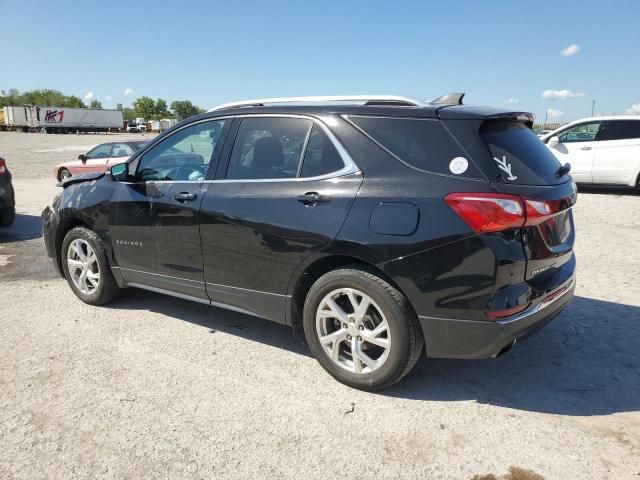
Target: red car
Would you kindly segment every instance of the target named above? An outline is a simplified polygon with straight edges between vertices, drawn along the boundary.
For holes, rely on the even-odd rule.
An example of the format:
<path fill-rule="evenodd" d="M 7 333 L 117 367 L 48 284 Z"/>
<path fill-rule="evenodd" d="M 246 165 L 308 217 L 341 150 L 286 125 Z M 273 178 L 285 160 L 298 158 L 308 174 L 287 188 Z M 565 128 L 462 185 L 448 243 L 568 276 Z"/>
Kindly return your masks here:
<path fill-rule="evenodd" d="M 59 182 L 72 176 L 84 173 L 101 172 L 116 164 L 125 162 L 134 153 L 139 150 L 149 142 L 143 141 L 128 141 L 126 142 L 112 142 L 101 144 L 93 148 L 85 154 L 79 155 L 77 160 L 66 162 L 56 165 L 53 172 L 55 177 Z"/>

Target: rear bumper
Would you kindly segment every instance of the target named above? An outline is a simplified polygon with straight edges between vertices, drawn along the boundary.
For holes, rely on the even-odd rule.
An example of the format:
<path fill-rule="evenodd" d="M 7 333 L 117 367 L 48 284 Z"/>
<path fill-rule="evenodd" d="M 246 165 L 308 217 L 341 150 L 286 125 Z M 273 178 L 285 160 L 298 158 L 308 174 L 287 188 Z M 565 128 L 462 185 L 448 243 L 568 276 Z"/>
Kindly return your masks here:
<path fill-rule="evenodd" d="M 566 307 L 572 298 L 575 288 L 575 277 L 573 274 L 570 279 L 550 293 L 550 296 L 557 295 L 548 301 L 537 304 L 522 313 L 495 321 L 458 320 L 418 316 L 425 338 L 427 353 L 427 357 L 440 358 L 476 359 L 496 357 L 504 348 L 509 346 L 516 340 L 521 339 L 545 326 Z"/>

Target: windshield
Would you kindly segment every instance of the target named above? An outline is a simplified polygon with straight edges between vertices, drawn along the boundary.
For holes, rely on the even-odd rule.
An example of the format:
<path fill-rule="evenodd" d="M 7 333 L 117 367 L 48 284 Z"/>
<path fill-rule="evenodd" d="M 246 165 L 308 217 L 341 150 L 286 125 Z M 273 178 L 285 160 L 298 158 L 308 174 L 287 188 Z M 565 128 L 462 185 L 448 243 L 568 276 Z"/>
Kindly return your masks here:
<path fill-rule="evenodd" d="M 558 178 L 557 173 L 561 166 L 556 158 L 539 139 L 534 132 L 523 123 L 512 121 L 490 121 L 484 123 L 480 130 L 480 134 L 505 183 L 528 185 L 551 185 L 567 182 L 568 176 Z"/>

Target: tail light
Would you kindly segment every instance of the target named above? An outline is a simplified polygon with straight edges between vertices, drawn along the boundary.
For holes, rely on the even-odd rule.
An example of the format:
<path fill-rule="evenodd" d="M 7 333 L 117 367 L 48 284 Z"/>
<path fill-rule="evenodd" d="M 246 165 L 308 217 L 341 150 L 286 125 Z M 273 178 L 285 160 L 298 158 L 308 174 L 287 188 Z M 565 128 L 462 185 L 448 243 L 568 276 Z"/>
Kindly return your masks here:
<path fill-rule="evenodd" d="M 6 165 L 5 160 L 0 158 L 0 174 L 2 174 L 6 173 Z"/>
<path fill-rule="evenodd" d="M 573 204 L 569 199 L 553 200 L 539 200 L 527 199 L 519 196 L 494 193 L 451 193 L 444 198 L 445 202 L 450 206 L 473 231 L 479 234 L 502 231 L 540 224 Z"/>

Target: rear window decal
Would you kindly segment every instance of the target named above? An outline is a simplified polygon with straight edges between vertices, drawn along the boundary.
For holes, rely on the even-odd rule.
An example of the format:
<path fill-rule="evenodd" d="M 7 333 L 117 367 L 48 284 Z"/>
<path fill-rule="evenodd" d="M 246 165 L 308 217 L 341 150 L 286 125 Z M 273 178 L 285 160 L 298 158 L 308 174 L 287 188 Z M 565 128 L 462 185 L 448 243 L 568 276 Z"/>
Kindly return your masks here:
<path fill-rule="evenodd" d="M 462 157 L 456 157 L 451 160 L 449 167 L 450 171 L 454 174 L 459 175 L 467 171 L 468 167 L 468 162 L 466 158 Z"/>
<path fill-rule="evenodd" d="M 493 160 L 497 162 L 498 166 L 498 168 L 507 174 L 507 180 L 508 180 L 512 181 L 517 180 L 518 177 L 512 174 L 511 168 L 511 164 L 507 162 L 506 156 L 504 155 L 503 155 L 501 160 L 493 156 Z"/>

